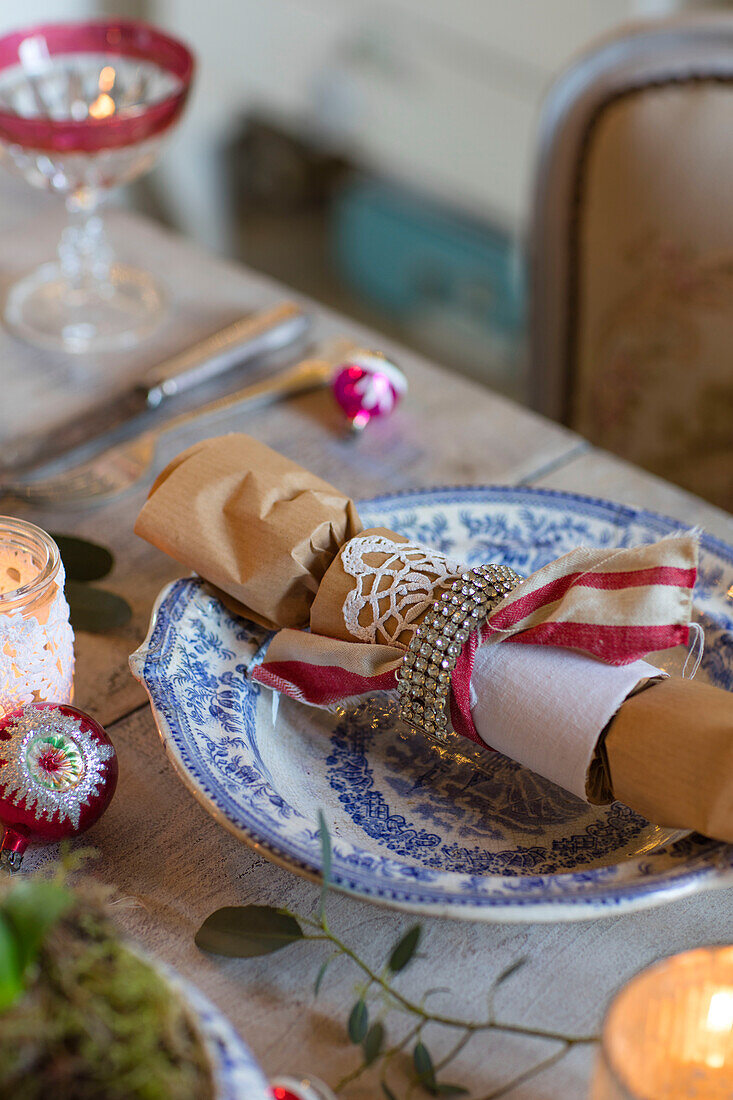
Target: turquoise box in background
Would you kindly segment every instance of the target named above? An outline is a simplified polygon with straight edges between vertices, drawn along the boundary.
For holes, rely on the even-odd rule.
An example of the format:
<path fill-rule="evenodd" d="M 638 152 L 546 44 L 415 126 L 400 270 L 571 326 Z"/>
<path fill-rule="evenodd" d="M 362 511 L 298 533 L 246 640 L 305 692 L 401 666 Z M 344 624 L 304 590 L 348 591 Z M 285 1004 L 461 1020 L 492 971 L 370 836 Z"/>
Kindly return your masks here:
<path fill-rule="evenodd" d="M 416 315 L 424 316 L 429 307 L 437 308 L 445 315 L 454 314 L 457 322 L 467 318 L 486 331 L 487 339 L 519 342 L 524 334 L 525 294 L 522 262 L 515 243 L 505 233 L 446 210 L 389 183 L 359 178 L 346 184 L 334 203 L 332 218 L 333 248 L 338 271 L 354 292 L 398 321 L 408 322 Z"/>

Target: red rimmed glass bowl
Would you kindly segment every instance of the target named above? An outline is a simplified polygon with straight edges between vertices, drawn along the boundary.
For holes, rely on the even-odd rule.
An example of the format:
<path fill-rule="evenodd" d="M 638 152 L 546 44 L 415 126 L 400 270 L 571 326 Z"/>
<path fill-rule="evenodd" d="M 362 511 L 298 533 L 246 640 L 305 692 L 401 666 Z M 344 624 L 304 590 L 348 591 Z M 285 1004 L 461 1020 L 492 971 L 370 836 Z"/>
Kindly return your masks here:
<path fill-rule="evenodd" d="M 151 274 L 117 262 L 106 239 L 98 207 L 108 190 L 134 179 L 152 166 L 163 140 L 182 113 L 192 81 L 194 62 L 188 47 L 158 29 L 139 22 L 110 20 L 47 25 L 12 33 L 0 39 L 0 161 L 35 187 L 61 194 L 65 199 L 70 221 L 62 235 L 57 259 L 41 266 L 12 287 L 5 303 L 5 321 L 15 333 L 34 343 L 54 349 L 76 352 L 97 351 L 134 345 L 154 328 L 164 313 L 164 297 Z"/>

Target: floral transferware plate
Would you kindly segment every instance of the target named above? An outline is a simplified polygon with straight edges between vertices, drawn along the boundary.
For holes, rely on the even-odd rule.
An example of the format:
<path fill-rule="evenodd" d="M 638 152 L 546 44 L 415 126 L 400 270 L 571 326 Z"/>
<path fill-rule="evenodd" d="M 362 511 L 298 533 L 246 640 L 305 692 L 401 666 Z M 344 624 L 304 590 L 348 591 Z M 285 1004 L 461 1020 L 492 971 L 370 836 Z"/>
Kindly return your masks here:
<path fill-rule="evenodd" d="M 131 668 L 147 689 L 162 742 L 184 782 L 217 821 L 281 865 L 315 879 L 321 866 L 316 817 L 322 807 L 334 838 L 333 885 L 359 897 L 425 914 L 488 920 L 548 920 L 589 917 L 646 907 L 703 889 L 733 884 L 733 848 L 719 842 L 654 826 L 621 804 L 592 808 L 499 754 L 491 754 L 456 736 L 447 749 L 406 730 L 396 719 L 396 705 L 385 696 L 330 714 L 282 698 L 275 718 L 271 692 L 250 682 L 246 672 L 261 659 L 270 635 L 227 612 L 196 577 L 173 582 L 158 597 L 147 639 L 131 659 Z M 505 563 L 525 575 L 578 545 L 621 546 L 652 541 L 680 527 L 675 521 L 611 503 L 558 492 L 508 488 L 457 488 L 412 492 L 374 499 L 359 506 L 365 526 L 382 525 L 472 564 L 489 561 Z M 707 645 L 699 677 L 733 691 L 733 548 L 704 535 L 695 597 L 696 617 L 705 626 Z M 669 664 L 680 660 L 673 650 Z"/>
<path fill-rule="evenodd" d="M 225 1015 L 203 995 L 198 988 L 185 980 L 172 968 L 156 963 L 158 967 L 172 986 L 177 989 L 193 1014 L 205 1049 L 209 1058 L 214 1081 L 214 1092 L 216 1100 L 272 1100 L 272 1095 L 261 1070 L 250 1051 Z"/>

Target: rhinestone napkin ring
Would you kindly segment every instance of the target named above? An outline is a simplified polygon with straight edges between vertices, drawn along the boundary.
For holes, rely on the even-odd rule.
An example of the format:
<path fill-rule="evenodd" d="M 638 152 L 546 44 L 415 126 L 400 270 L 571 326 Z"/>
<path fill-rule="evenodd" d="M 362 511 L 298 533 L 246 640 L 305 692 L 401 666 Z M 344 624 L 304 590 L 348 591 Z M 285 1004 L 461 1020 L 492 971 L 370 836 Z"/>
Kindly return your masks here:
<path fill-rule="evenodd" d="M 413 635 L 399 670 L 398 687 L 400 718 L 410 726 L 444 742 L 451 729 L 450 714 L 450 694 L 451 678 L 462 649 L 472 632 L 481 627 L 495 606 L 522 581 L 522 577 L 507 566 L 487 564 L 465 572 L 450 585 L 433 604 Z"/>

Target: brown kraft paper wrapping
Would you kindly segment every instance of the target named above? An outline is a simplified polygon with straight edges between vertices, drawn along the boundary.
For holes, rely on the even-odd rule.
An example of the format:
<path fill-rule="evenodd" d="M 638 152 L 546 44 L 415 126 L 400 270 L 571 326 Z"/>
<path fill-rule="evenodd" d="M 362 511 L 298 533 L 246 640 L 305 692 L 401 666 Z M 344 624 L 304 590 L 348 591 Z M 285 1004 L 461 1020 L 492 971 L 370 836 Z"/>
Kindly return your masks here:
<path fill-rule="evenodd" d="M 354 503 L 326 483 L 254 439 L 241 435 L 229 435 L 201 442 L 180 454 L 157 479 L 137 521 L 136 532 L 219 588 L 229 608 L 267 627 L 303 627 L 309 623 L 313 632 L 348 642 L 341 609 L 353 579 L 344 572 L 338 556 L 340 546 L 363 530 Z M 606 799 L 617 798 L 658 825 L 697 830 L 733 844 L 733 694 L 696 681 L 672 678 L 651 684 L 627 698 L 608 727 L 597 753 L 598 790 L 605 789 Z M 403 537 L 384 531 L 399 542 Z"/>
<path fill-rule="evenodd" d="M 308 624 L 311 604 L 323 575 L 342 544 L 360 532 L 362 526 L 353 502 L 316 476 L 256 440 L 241 434 L 230 434 L 197 443 L 180 454 L 157 478 L 135 524 L 135 532 L 204 578 L 228 597 L 224 602 L 232 610 L 266 627 L 302 627 Z"/>
<path fill-rule="evenodd" d="M 655 683 L 626 700 L 611 723 L 602 748 L 614 797 L 656 824 L 694 830 L 733 843 L 733 694 L 698 681 L 671 677 Z"/>

